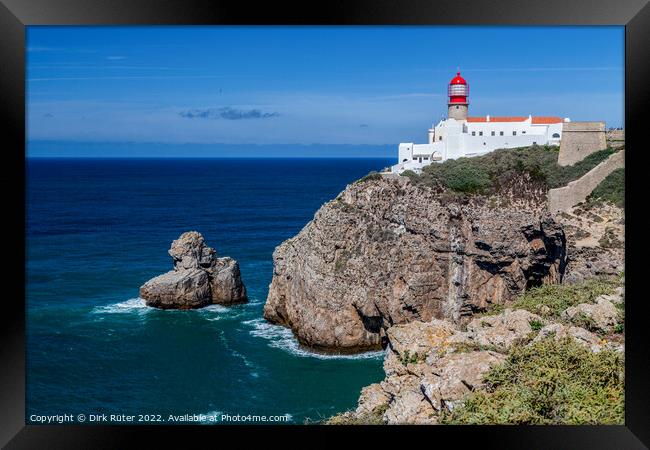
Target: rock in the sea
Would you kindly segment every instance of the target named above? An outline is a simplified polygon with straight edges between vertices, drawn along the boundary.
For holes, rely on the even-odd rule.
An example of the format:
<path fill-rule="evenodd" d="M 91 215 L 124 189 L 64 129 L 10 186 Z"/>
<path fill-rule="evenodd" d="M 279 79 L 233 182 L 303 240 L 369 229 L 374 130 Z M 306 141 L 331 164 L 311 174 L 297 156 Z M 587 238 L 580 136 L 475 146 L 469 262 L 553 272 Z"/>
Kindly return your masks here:
<path fill-rule="evenodd" d="M 526 288 L 561 281 L 566 263 L 566 241 L 563 228 L 546 215 L 543 189 L 524 198 L 515 196 L 475 197 L 463 202 L 448 202 L 443 192 L 429 187 L 413 185 L 406 176 L 366 181 L 349 185 L 339 197 L 323 206 L 297 236 L 282 243 L 274 252 L 274 271 L 264 312 L 266 320 L 290 327 L 302 344 L 319 349 L 339 351 L 356 351 L 379 348 L 389 327 L 418 320 L 427 322 L 434 318 L 463 323 L 475 312 L 483 310 L 492 304 L 506 304 Z"/>
<path fill-rule="evenodd" d="M 203 236 L 194 230 L 182 234 L 177 240 L 173 241 L 169 252 L 173 262 L 173 270 L 147 281 L 140 289 L 140 297 L 144 299 L 147 305 L 164 309 L 191 309 L 203 307 L 212 304 L 233 304 L 247 301 L 246 289 L 242 281 L 238 263 L 230 257 L 217 258 L 216 251 L 205 244 Z"/>
<path fill-rule="evenodd" d="M 211 290 L 214 303 L 225 304 L 230 304 L 241 303 L 247 301 L 246 290 L 241 280 L 240 270 L 238 262 L 229 257 L 216 258 L 214 263 L 208 270 L 210 277 Z"/>
<path fill-rule="evenodd" d="M 212 299 L 209 280 L 206 272 L 199 269 L 187 269 L 183 270 L 174 270 L 153 278 L 144 284 L 140 289 L 140 297 L 145 299 L 147 305 L 164 309 L 192 309 L 202 307 L 212 303 Z"/>

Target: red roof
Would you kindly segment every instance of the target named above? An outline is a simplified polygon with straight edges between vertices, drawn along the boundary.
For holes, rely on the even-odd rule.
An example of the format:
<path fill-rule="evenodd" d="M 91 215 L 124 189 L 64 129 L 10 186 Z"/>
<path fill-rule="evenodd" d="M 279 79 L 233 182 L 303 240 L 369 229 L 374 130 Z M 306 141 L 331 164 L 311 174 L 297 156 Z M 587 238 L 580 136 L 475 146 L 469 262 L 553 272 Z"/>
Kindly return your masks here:
<path fill-rule="evenodd" d="M 457 84 L 466 85 L 467 84 L 466 80 L 464 78 L 460 76 L 460 71 L 458 71 L 456 76 L 451 80 L 450 84 L 455 85 L 453 84 Z"/>
<path fill-rule="evenodd" d="M 538 117 L 532 117 L 532 124 L 550 124 L 559 123 L 563 122 L 563 119 L 559 117 L 546 117 L 540 116 Z"/>
<path fill-rule="evenodd" d="M 528 117 L 520 116 L 490 116 L 489 122 L 522 122 L 528 119 Z M 559 123 L 564 122 L 562 118 L 558 117 L 532 116 L 532 124 L 548 124 Z M 487 116 L 481 117 L 468 117 L 466 122 L 487 122 Z"/>

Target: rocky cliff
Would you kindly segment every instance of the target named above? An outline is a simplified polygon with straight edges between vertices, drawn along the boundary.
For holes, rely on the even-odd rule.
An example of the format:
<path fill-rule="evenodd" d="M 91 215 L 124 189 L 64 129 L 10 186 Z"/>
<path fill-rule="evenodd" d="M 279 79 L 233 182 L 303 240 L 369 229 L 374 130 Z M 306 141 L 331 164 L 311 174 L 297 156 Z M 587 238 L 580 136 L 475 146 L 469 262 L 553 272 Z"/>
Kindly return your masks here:
<path fill-rule="evenodd" d="M 622 306 L 624 291 L 620 286 L 610 294 L 599 296 L 590 301 L 568 308 L 558 317 L 541 316 L 522 309 L 507 309 L 500 314 L 477 317 L 461 328 L 446 320 L 416 321 L 390 328 L 387 333 L 389 343 L 384 361 L 385 380 L 362 388 L 356 409 L 333 417 L 327 422 L 333 424 L 436 424 L 465 403 L 471 394 L 494 390 L 496 386 L 486 386 L 486 375 L 498 367 L 515 373 L 526 370 L 522 355 L 539 358 L 531 362 L 533 375 L 529 386 L 523 385 L 520 392 L 514 392 L 512 387 L 482 397 L 484 403 L 469 421 L 463 420 L 459 423 L 562 423 L 570 419 L 576 423 L 619 423 L 623 414 L 604 414 L 590 410 L 590 400 L 579 396 L 573 397 L 568 393 L 578 387 L 561 383 L 562 376 L 572 377 L 571 363 L 579 370 L 585 368 L 591 358 L 588 353 L 610 352 L 601 360 L 618 359 L 620 367 L 599 367 L 607 373 L 616 374 L 623 364 L 615 354 L 622 355 L 624 350 L 623 336 L 612 334 L 613 324 L 621 320 L 617 305 Z M 622 379 L 615 382 L 616 389 L 606 384 L 608 408 L 598 406 L 597 410 L 619 408 L 623 398 Z M 579 309 L 594 320 L 593 332 L 581 327 L 576 314 Z M 593 379 L 579 373 L 575 376 L 584 389 L 598 390 Z M 503 398 L 514 399 L 510 410 L 497 410 Z M 569 419 L 564 416 L 571 409 L 583 412 Z M 549 397 L 549 405 L 539 405 L 543 396 Z M 552 366 L 545 372 L 545 364 Z M 539 385 L 545 388 L 540 394 Z M 560 363 L 569 363 L 567 368 Z M 550 373 L 549 379 L 542 379 Z"/>
<path fill-rule="evenodd" d="M 194 230 L 182 234 L 177 240 L 173 241 L 169 253 L 173 262 L 173 270 L 147 281 L 140 289 L 140 297 L 145 299 L 147 305 L 164 309 L 190 309 L 203 307 L 212 304 L 232 304 L 246 302 L 247 298 L 246 290 L 241 278 L 239 266 L 236 260 L 229 257 L 218 258 L 215 250 L 207 246 L 202 235 Z"/>
<path fill-rule="evenodd" d="M 506 304 L 528 287 L 562 281 L 567 260 L 565 235 L 561 226 L 545 213 L 546 190 L 525 176 L 511 182 L 508 188 L 497 195 L 459 198 L 441 189 L 412 184 L 407 177 L 370 179 L 350 185 L 334 200 L 324 205 L 298 235 L 282 243 L 274 253 L 274 272 L 263 316 L 272 322 L 290 327 L 301 343 L 314 349 L 349 352 L 378 348 L 387 341 L 386 330 L 395 325 L 444 318 L 454 325 L 467 323 L 473 314 L 495 304 Z"/>
<path fill-rule="evenodd" d="M 611 204 L 599 203 L 581 204 L 553 217 L 566 231 L 567 262 L 562 285 L 547 286 L 529 291 L 512 302 L 512 306 L 495 315 L 497 307 L 460 325 L 450 320 L 414 321 L 389 328 L 386 334 L 387 347 L 384 362 L 385 379 L 362 389 L 356 409 L 330 418 L 328 424 L 538 423 L 561 423 L 622 424 L 624 400 L 623 363 L 624 343 L 624 280 L 618 277 L 624 269 L 624 210 Z M 607 393 L 596 405 L 591 400 Z"/>

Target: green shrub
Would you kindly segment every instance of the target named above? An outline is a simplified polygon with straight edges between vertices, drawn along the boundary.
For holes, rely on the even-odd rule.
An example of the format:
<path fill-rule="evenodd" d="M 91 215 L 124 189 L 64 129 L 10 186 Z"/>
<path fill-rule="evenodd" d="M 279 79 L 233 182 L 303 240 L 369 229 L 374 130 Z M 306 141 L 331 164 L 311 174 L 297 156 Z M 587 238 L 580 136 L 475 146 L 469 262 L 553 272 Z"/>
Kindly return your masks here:
<path fill-rule="evenodd" d="M 597 165 L 606 159 L 616 151 L 608 147 L 608 149 L 600 150 L 589 155 L 582 160 L 570 166 L 557 166 L 557 168 L 548 170 L 547 175 L 547 182 L 550 188 L 564 186 L 570 182 L 581 177 Z"/>
<path fill-rule="evenodd" d="M 414 352 L 412 355 L 409 350 L 405 350 L 403 354 L 401 355 L 399 359 L 401 363 L 405 366 L 409 364 L 414 364 L 424 360 L 426 357 L 426 355 L 419 355 L 418 352 Z"/>
<path fill-rule="evenodd" d="M 451 412 L 445 411 L 441 417 L 441 423 L 450 424 L 624 424 L 624 355 L 610 350 L 593 353 L 569 338 L 558 342 L 553 339 L 544 339 L 531 345 L 513 347 L 506 361 L 489 372 L 485 378 L 486 390 L 474 391 L 464 398 L 463 403 L 455 407 Z"/>
<path fill-rule="evenodd" d="M 382 179 L 382 175 L 376 171 L 372 171 L 357 181 L 356 183 L 362 183 L 367 181 L 378 180 Z"/>
<path fill-rule="evenodd" d="M 594 189 L 587 199 L 587 206 L 595 205 L 604 202 L 609 202 L 621 208 L 624 208 L 625 202 L 625 168 L 620 168 L 611 173 Z"/>
<path fill-rule="evenodd" d="M 372 413 L 363 415 L 358 415 L 353 411 L 348 411 L 335 415 L 324 421 L 324 424 L 329 425 L 384 425 L 383 415 L 388 406 L 387 404 L 375 409 Z"/>
<path fill-rule="evenodd" d="M 536 314 L 552 318 L 559 318 L 562 312 L 569 307 L 582 303 L 591 303 L 600 295 L 612 293 L 616 287 L 620 285 L 621 281 L 619 277 L 596 277 L 574 284 L 549 284 L 533 288 L 525 292 L 510 305 L 513 309 L 524 309 Z M 496 305 L 487 314 L 493 314 L 498 313 L 504 309 L 501 305 Z"/>
<path fill-rule="evenodd" d="M 602 276 L 588 279 L 579 283 L 571 284 L 548 284 L 533 288 L 525 292 L 508 305 L 494 304 L 483 315 L 494 315 L 502 313 L 506 307 L 514 309 L 523 309 L 548 318 L 559 319 L 562 312 L 569 307 L 582 303 L 589 303 L 594 301 L 596 297 L 605 294 L 611 294 L 615 288 L 623 284 L 621 276 Z"/>
<path fill-rule="evenodd" d="M 517 175 L 527 174 L 534 180 L 544 184 L 549 188 L 553 188 L 566 185 L 567 183 L 580 177 L 611 155 L 615 151 L 611 149 L 602 150 L 589 155 L 581 161 L 571 166 L 558 166 L 557 161 L 557 149 L 551 146 L 532 146 L 512 149 L 499 149 L 482 156 L 463 158 L 432 164 L 423 168 L 421 176 L 409 171 L 403 173 L 415 182 L 430 186 L 439 186 L 455 191 L 470 194 L 488 194 L 499 190 L 506 183 Z"/>
<path fill-rule="evenodd" d="M 544 324 L 543 322 L 535 319 L 534 319 L 529 322 L 530 325 L 532 330 L 537 331 L 541 330 L 543 328 Z"/>

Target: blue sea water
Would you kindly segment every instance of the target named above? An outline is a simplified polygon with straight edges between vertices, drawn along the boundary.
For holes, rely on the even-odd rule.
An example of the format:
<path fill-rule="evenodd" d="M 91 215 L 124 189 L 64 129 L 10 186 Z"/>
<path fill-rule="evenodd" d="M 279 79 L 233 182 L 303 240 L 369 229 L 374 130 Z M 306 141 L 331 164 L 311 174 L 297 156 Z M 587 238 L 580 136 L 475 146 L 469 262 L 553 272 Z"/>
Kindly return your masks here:
<path fill-rule="evenodd" d="M 312 354 L 299 346 L 289 330 L 266 323 L 261 316 L 272 275 L 272 252 L 277 245 L 299 232 L 323 203 L 332 199 L 352 181 L 392 163 L 386 159 L 27 159 L 27 164 L 27 422 L 33 414 L 142 414 L 159 415 L 164 423 L 170 414 L 290 415 L 290 423 L 303 423 L 306 419 L 317 420 L 355 406 L 361 387 L 383 378 L 381 352 L 350 356 Z M 167 253 L 171 241 L 187 230 L 199 230 L 220 255 L 238 259 L 251 303 L 230 307 L 214 306 L 192 311 L 164 311 L 146 307 L 138 295 L 138 287 L 151 277 L 171 269 L 171 260 Z"/>

